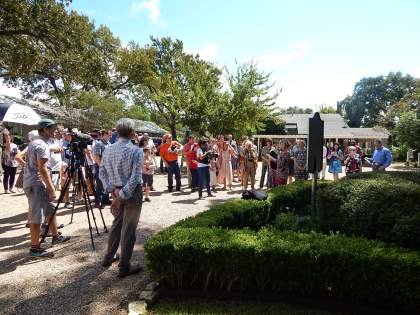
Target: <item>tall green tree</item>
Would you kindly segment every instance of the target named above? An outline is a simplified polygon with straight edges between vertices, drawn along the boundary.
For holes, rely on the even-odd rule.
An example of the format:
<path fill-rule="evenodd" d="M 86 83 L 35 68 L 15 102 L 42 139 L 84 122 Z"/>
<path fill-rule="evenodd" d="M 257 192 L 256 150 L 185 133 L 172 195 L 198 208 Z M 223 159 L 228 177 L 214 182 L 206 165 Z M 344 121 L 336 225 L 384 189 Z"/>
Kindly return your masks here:
<path fill-rule="evenodd" d="M 340 107 L 343 109 L 351 127 L 372 127 L 381 123 L 382 120 L 393 104 L 397 103 L 403 98 L 411 93 L 415 88 L 415 79 L 409 75 L 404 75 L 400 72 L 391 72 L 386 76 L 370 77 L 361 79 L 355 86 L 352 95 L 347 97 L 340 103 Z"/>
<path fill-rule="evenodd" d="M 270 75 L 259 70 L 254 62 L 237 65 L 236 71 L 232 73 L 226 70 L 227 74 L 228 89 L 220 100 L 217 108 L 214 112 L 215 116 L 211 117 L 212 123 L 209 130 L 212 134 L 221 134 L 232 133 L 237 136 L 246 135 L 250 135 L 264 129 L 264 121 L 270 116 L 275 115 L 274 105 L 278 94 L 272 92 L 273 85 L 270 81 Z"/>
<path fill-rule="evenodd" d="M 420 149 L 420 120 L 414 111 L 410 111 L 402 114 L 396 126 L 395 131 L 397 138 L 397 142 L 401 145 L 405 145 L 413 149 Z"/>
<path fill-rule="evenodd" d="M 147 82 L 143 82 L 135 87 L 137 98 L 140 102 L 144 103 L 154 116 L 157 116 L 164 121 L 172 133 L 173 137 L 177 137 L 177 126 L 185 116 L 185 105 L 188 99 L 187 94 L 187 90 L 186 77 L 183 71 L 186 55 L 184 50 L 182 41 L 178 40 L 173 41 L 169 38 L 164 38 L 160 39 L 151 37 L 151 44 L 145 47 L 153 52 L 153 61 L 151 65 L 150 71 L 152 79 Z"/>
<path fill-rule="evenodd" d="M 0 75 L 7 84 L 20 88 L 26 98 L 44 96 L 56 100 L 63 106 L 71 106 L 72 98 L 80 91 L 105 91 L 110 92 L 118 89 L 120 85 L 115 81 L 119 77 L 114 75 L 117 59 L 117 53 L 120 48 L 120 41 L 104 26 L 96 27 L 87 17 L 66 9 L 63 3 L 50 0 L 27 1 L 23 0 L 6 0 L 0 4 Z"/>

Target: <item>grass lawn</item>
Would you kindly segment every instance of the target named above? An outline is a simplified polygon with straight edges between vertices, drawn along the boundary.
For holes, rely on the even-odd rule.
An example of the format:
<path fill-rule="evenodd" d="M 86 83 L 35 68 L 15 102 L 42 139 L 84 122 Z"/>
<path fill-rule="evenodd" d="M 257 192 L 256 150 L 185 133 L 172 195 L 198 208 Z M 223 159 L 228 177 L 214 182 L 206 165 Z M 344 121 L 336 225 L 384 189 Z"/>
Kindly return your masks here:
<path fill-rule="evenodd" d="M 311 309 L 283 304 L 243 301 L 224 301 L 201 299 L 162 299 L 147 313 L 150 315 L 184 315 L 188 314 L 195 315 L 217 315 L 250 314 L 277 315 L 333 315 L 338 313 L 332 313 L 316 309 Z"/>

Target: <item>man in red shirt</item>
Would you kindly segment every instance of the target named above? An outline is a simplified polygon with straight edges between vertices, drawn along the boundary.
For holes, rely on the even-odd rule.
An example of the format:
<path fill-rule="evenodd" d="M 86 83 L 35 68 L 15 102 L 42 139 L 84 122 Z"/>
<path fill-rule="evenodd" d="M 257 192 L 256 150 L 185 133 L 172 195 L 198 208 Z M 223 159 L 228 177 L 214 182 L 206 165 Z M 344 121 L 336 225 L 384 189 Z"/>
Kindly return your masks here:
<path fill-rule="evenodd" d="M 187 138 L 188 142 L 185 145 L 183 150 L 187 163 L 187 165 L 190 171 L 191 175 L 191 192 L 195 192 L 197 188 L 198 182 L 198 175 L 197 170 L 198 166 L 197 159 L 197 155 L 196 151 L 198 147 L 198 145 L 195 141 L 194 135 L 193 137 L 192 135 Z"/>
<path fill-rule="evenodd" d="M 163 137 L 164 142 L 160 148 L 160 155 L 167 165 L 168 169 L 168 188 L 169 192 L 173 192 L 173 175 L 175 175 L 176 185 L 176 191 L 181 191 L 181 180 L 180 169 L 178 161 L 178 157 L 180 152 L 182 151 L 183 147 L 178 141 L 172 141 L 172 135 L 168 134 Z"/>

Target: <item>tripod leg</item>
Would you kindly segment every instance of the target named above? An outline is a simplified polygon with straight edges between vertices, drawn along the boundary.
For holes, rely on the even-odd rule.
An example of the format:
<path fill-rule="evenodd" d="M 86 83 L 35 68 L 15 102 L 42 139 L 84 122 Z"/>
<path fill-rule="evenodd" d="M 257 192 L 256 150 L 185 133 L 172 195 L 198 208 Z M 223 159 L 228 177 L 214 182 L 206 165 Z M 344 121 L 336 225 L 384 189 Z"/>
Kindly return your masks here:
<path fill-rule="evenodd" d="M 78 175 L 79 185 L 81 186 L 83 198 L 84 198 L 86 214 L 87 214 L 88 223 L 90 234 L 92 246 L 93 250 L 95 250 L 94 242 L 93 237 L 93 230 L 90 219 L 89 211 L 88 200 L 90 201 L 87 192 L 86 186 L 83 180 L 83 173 L 81 167 L 79 167 L 78 170 Z M 96 229 L 99 235 L 99 233 L 97 227 L 96 228 Z M 96 220 L 93 217 L 94 221 Z M 95 221 L 95 225 L 96 227 L 96 223 Z"/>
<path fill-rule="evenodd" d="M 95 215 L 94 214 L 92 205 L 90 199 L 87 187 L 86 182 L 84 179 L 83 174 L 81 176 L 81 180 L 79 181 L 81 185 L 83 197 L 85 202 L 86 207 L 86 211 L 89 212 L 89 209 L 92 215 L 93 220 L 97 234 L 98 235 L 100 234 L 97 226 L 96 219 Z M 82 174 L 81 170 L 80 171 Z"/>
<path fill-rule="evenodd" d="M 48 221 L 45 227 L 40 243 L 43 243 L 48 234 L 49 228 L 55 216 L 59 206 L 63 201 L 64 199 L 65 192 L 68 187 L 70 183 L 70 178 L 67 178 L 64 185 L 64 189 L 61 190 L 59 198 L 52 214 L 48 220 Z"/>
<path fill-rule="evenodd" d="M 72 192 L 72 197 L 71 195 L 72 201 L 72 207 L 71 218 L 69 224 L 71 224 L 73 223 L 73 219 L 75 204 L 75 198 L 77 189 L 76 188 L 76 178 L 73 173 L 72 177 L 71 175 L 72 181 L 72 185 L 73 183 Z"/>

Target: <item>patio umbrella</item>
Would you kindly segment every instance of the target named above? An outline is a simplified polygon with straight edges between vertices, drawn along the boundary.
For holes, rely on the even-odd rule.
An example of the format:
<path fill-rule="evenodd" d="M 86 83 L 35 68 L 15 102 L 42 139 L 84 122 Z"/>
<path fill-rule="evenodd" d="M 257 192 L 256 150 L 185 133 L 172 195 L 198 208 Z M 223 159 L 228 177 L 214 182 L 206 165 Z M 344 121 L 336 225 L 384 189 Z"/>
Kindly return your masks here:
<path fill-rule="evenodd" d="M 0 103 L 0 122 L 5 122 L 16 123 L 26 125 L 35 125 L 39 122 L 41 118 L 31 107 L 23 105 L 16 103 Z"/>

